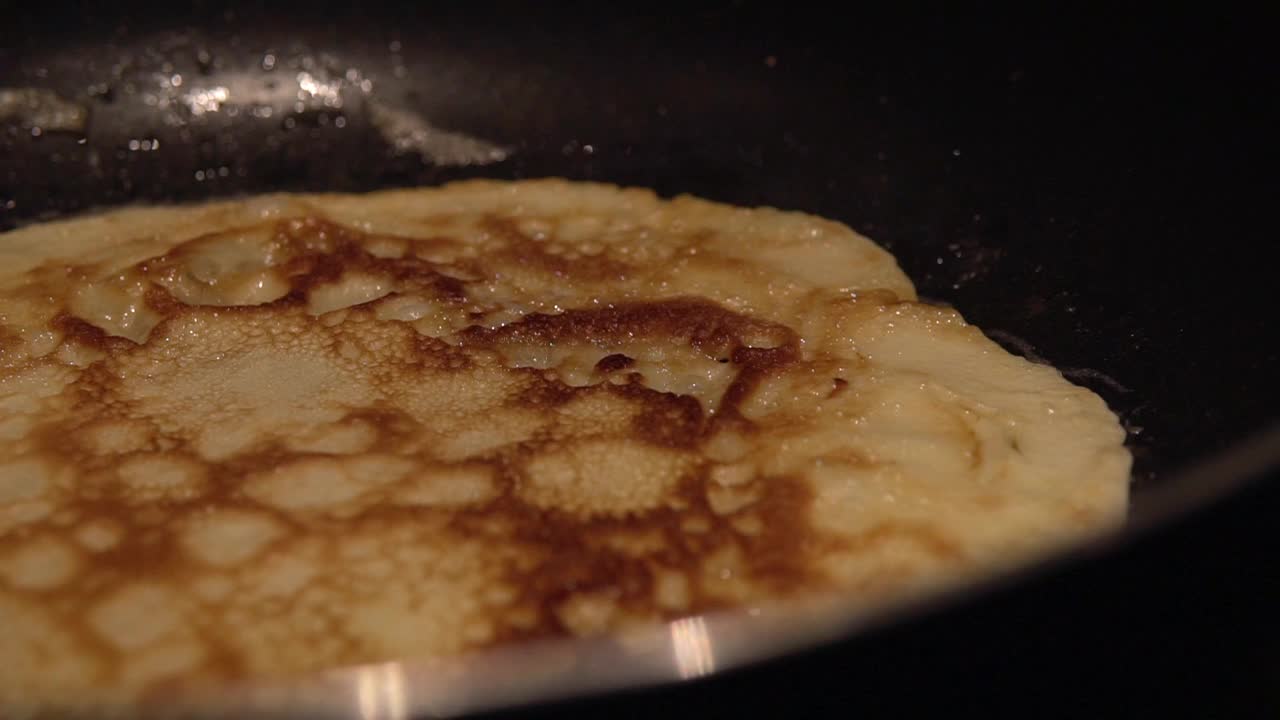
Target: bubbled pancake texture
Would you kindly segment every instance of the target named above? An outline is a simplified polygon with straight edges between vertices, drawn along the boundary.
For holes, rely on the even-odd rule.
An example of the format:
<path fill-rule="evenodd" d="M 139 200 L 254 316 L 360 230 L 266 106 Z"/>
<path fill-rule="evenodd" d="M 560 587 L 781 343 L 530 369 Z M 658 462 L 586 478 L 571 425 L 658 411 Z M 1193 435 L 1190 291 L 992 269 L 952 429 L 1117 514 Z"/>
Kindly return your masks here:
<path fill-rule="evenodd" d="M 746 210 L 601 186 L 542 181 L 346 196 L 276 196 L 204 207 L 132 210 L 18 231 L 0 241 L 0 463 L 0 707 L 142 697 L 225 681 L 292 676 L 324 668 L 422 655 L 447 655 L 543 637 L 587 636 L 695 613 L 834 595 L 868 607 L 1116 524 L 1124 512 L 1128 463 L 1117 421 L 1100 400 L 1046 368 L 1009 356 L 952 312 L 919 304 L 890 255 L 839 224 L 772 210 Z"/>

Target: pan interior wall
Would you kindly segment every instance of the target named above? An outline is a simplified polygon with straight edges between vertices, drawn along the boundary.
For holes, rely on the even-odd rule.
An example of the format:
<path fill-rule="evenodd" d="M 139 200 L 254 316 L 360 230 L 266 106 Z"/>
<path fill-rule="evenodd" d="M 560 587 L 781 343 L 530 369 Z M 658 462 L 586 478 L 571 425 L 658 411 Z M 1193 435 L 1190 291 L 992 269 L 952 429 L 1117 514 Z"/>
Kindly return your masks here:
<path fill-rule="evenodd" d="M 1189 51 L 1199 18 L 1165 14 L 1156 29 L 1143 17 L 910 15 L 871 10 L 837 23 L 814 12 L 712 4 L 665 13 L 573 4 L 535 10 L 516 3 L 474 3 L 414 9 L 311 3 L 309 13 L 212 3 L 181 17 L 102 6 L 27 8 L 0 33 L 0 88 L 9 89 L 10 110 L 0 109 L 0 230 L 52 216 L 135 202 L 190 201 L 272 190 L 355 190 L 426 184 L 467 177 L 564 177 L 630 184 L 742 204 L 767 204 L 837 217 L 891 249 L 926 297 L 955 306 L 1009 348 L 1041 358 L 1103 395 L 1124 417 L 1135 456 L 1135 507 L 1177 467 L 1220 451 L 1275 417 L 1277 352 L 1270 346 L 1271 267 L 1259 254 L 1271 243 L 1261 216 L 1274 194 L 1274 144 L 1262 141 L 1278 114 L 1274 79 L 1264 73 L 1266 43 L 1236 42 L 1213 64 Z M 27 88 L 53 92 L 68 126 L 20 106 Z"/>

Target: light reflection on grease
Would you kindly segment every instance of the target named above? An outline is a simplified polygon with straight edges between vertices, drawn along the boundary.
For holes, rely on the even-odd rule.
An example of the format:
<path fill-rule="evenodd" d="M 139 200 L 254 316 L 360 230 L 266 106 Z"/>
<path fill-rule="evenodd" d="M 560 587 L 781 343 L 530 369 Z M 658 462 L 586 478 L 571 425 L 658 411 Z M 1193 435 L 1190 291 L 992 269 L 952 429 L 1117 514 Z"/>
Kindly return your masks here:
<path fill-rule="evenodd" d="M 305 70 L 295 75 L 300 89 L 297 94 L 298 101 L 317 100 L 325 107 L 332 108 L 341 108 L 343 103 L 341 95 L 343 80 L 327 81 L 318 78 Z"/>
<path fill-rule="evenodd" d="M 164 116 L 167 124 L 182 127 L 190 121 L 221 112 L 233 117 L 243 110 L 254 118 L 284 117 L 283 126 L 287 129 L 297 126 L 298 120 L 291 116 L 316 111 L 332 111 L 338 114 L 333 124 L 340 129 L 350 124 L 343 113 L 367 113 L 370 126 L 377 131 L 396 154 L 416 154 L 426 163 L 444 166 L 485 165 L 506 160 L 512 150 L 462 132 L 445 130 L 434 125 L 414 110 L 385 102 L 374 97 L 375 83 L 357 67 L 348 67 L 342 71 L 332 71 L 306 57 L 289 82 L 264 82 L 260 71 L 222 72 L 216 85 L 196 85 L 171 72 L 153 73 L 155 91 L 143 94 L 145 104 L 168 111 Z M 274 54 L 266 53 L 259 66 L 268 72 L 282 66 L 282 60 Z M 595 149 L 587 145 L 583 151 L 589 154 Z M 329 64 L 338 65 L 336 58 Z"/>
<path fill-rule="evenodd" d="M 227 87 L 219 85 L 214 87 L 195 89 L 181 96 L 183 102 L 194 116 L 199 116 L 207 113 L 218 112 L 231 96 Z"/>

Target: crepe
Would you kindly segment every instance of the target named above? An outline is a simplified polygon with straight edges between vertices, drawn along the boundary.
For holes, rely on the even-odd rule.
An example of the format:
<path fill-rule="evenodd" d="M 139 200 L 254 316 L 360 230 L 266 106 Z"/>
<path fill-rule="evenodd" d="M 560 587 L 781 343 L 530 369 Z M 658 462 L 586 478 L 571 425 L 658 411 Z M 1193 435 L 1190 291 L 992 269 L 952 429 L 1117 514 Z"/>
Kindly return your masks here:
<path fill-rule="evenodd" d="M 480 182 L 358 195 L 275 195 L 193 206 L 134 208 L 24 228 L 0 236 L 0 665 L 0 708 L 119 701 L 237 681 L 293 677 L 323 669 L 409 657 L 448 656 L 549 637 L 591 637 L 711 611 L 740 611 L 827 596 L 868 608 L 990 572 L 1118 526 L 1125 518 L 1130 462 L 1119 421 L 1100 398 L 1051 369 L 1008 354 L 952 310 L 921 304 L 891 254 L 843 225 L 798 213 L 736 207 L 597 184 L 546 181 Z"/>

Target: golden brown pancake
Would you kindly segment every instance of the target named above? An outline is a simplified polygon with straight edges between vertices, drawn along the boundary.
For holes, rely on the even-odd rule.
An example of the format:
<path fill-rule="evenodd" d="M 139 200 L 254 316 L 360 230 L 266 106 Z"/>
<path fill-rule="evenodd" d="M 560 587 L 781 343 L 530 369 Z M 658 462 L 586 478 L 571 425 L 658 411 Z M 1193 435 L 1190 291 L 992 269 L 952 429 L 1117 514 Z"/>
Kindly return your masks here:
<path fill-rule="evenodd" d="M 921 304 L 891 255 L 843 225 L 796 213 L 734 207 L 597 184 L 480 182 L 364 195 L 277 195 L 198 206 L 132 209 L 34 226 L 0 236 L 0 669 L 0 709 L 117 702 L 222 683 L 294 677 L 317 670 L 407 657 L 448 656 L 542 638 L 596 636 L 696 614 L 837 597 L 868 608 L 1003 567 L 1116 526 L 1125 514 L 1130 460 L 1119 423 L 1100 398 L 1046 367 L 1009 355 L 953 311 Z"/>

